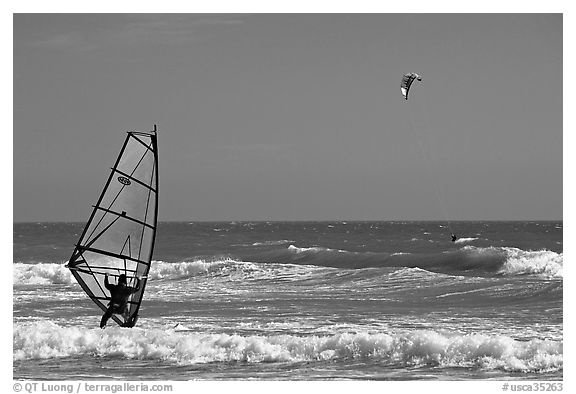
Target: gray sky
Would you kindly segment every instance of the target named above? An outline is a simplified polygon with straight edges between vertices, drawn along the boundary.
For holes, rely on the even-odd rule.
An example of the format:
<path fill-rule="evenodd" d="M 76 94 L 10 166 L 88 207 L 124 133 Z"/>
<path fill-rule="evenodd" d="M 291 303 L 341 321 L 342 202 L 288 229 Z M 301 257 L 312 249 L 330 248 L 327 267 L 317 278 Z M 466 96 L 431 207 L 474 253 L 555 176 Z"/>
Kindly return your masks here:
<path fill-rule="evenodd" d="M 562 16 L 558 14 L 429 14 L 417 15 L 387 14 L 213 15 L 17 14 L 14 18 L 14 92 L 13 177 L 14 221 L 85 221 L 95 203 L 128 130 L 150 130 L 156 122 L 159 128 L 160 220 L 465 220 L 562 219 Z M 419 72 L 424 80 L 415 86 L 407 103 L 401 96 L 399 85 L 403 72 Z"/>

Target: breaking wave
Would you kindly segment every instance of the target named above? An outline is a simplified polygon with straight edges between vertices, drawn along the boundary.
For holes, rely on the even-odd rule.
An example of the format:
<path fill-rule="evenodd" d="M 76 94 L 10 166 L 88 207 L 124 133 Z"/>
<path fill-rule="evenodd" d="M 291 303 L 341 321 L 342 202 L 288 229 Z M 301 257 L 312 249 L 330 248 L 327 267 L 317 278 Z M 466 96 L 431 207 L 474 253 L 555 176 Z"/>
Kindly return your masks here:
<path fill-rule="evenodd" d="M 556 278 L 563 278 L 563 255 L 548 250 L 540 251 L 526 252 L 518 249 L 508 248 L 506 252 L 507 259 L 500 270 L 500 273 L 511 275 L 533 274 Z"/>
<path fill-rule="evenodd" d="M 418 330 L 412 331 L 372 333 L 363 332 L 304 337 L 289 335 L 250 336 L 183 332 L 170 330 L 110 327 L 105 330 L 64 327 L 48 321 L 15 324 L 13 336 L 13 360 L 18 361 L 82 356 L 119 357 L 130 359 L 168 361 L 183 365 L 214 362 L 301 362 L 332 361 L 354 359 L 371 359 L 389 365 L 413 367 L 426 366 L 458 367 L 538 373 L 563 370 L 563 345 L 561 341 L 535 339 L 526 342 L 518 341 L 506 336 L 477 334 L 462 335 Z"/>
<path fill-rule="evenodd" d="M 327 267 L 349 269 L 393 267 L 402 268 L 417 268 L 431 272 L 455 275 L 484 276 L 515 276 L 528 275 L 544 279 L 563 279 L 563 254 L 547 250 L 529 251 L 507 247 L 493 247 L 483 248 L 471 246 L 465 246 L 458 250 L 441 253 L 392 253 L 354 252 L 318 247 L 297 247 L 291 244 L 288 248 L 284 248 L 257 256 L 251 256 L 250 261 L 244 261 L 231 258 L 198 259 L 193 261 L 173 262 L 153 261 L 148 278 L 174 280 L 206 275 L 242 275 L 246 277 L 263 276 L 291 272 L 301 274 L 304 266 Z M 75 280 L 64 264 L 50 263 L 24 264 L 16 262 L 13 267 L 13 284 L 21 285 L 74 284 Z"/>

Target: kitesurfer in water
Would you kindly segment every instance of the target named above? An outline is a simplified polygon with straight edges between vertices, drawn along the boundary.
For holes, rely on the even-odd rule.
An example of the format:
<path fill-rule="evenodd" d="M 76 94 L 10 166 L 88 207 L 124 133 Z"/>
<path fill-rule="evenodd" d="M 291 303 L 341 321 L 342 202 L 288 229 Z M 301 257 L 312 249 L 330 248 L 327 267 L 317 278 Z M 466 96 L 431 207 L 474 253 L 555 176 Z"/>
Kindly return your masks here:
<path fill-rule="evenodd" d="M 452 232 L 451 237 L 451 241 L 454 242 L 459 238 L 454 234 Z"/>
<path fill-rule="evenodd" d="M 128 309 L 128 299 L 130 295 L 136 292 L 140 289 L 140 279 L 136 278 L 136 287 L 131 287 L 127 285 L 127 279 L 125 274 L 121 274 L 118 278 L 118 283 L 115 285 L 109 283 L 108 278 L 108 274 L 106 274 L 104 282 L 105 286 L 110 292 L 111 299 L 109 305 L 100 322 L 100 328 L 104 327 L 112 314 L 125 314 Z"/>

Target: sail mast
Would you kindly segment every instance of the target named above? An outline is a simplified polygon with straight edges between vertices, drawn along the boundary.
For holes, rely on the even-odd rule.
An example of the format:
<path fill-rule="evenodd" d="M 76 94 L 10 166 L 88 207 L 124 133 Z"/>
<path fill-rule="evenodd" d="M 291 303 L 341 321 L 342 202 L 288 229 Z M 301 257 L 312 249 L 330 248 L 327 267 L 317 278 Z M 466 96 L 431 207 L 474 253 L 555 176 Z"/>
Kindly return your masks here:
<path fill-rule="evenodd" d="M 155 186 L 156 194 L 155 198 L 156 202 L 154 205 L 154 231 L 150 250 L 150 254 L 148 260 L 150 263 L 153 255 L 154 249 L 157 230 L 158 206 L 158 194 L 159 190 L 158 169 L 158 160 L 157 137 L 157 127 L 154 123 L 154 128 L 151 132 L 151 139 L 153 148 L 154 156 L 154 169 L 153 174 L 155 174 Z M 136 307 L 134 314 L 135 318 L 134 323 L 135 325 L 137 318 L 141 303 L 139 303 Z M 148 280 L 144 280 L 141 284 L 141 292 L 143 295 Z"/>

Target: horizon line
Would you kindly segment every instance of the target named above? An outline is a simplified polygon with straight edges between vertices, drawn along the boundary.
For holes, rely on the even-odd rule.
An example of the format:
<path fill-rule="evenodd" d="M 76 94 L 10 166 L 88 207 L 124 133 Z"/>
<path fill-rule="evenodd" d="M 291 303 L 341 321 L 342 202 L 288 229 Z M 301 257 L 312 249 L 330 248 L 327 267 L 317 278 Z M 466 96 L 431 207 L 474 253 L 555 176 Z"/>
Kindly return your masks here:
<path fill-rule="evenodd" d="M 159 220 L 158 223 L 227 223 L 242 222 L 240 223 L 253 222 L 261 223 L 274 222 L 278 223 L 287 222 L 438 222 L 447 223 L 470 222 L 555 222 L 562 221 L 565 219 L 560 219 L 467 219 L 449 220 L 441 219 L 319 219 L 305 219 L 284 219 L 280 220 L 276 219 L 256 219 L 252 220 L 248 219 L 227 220 L 195 220 L 191 219 L 175 220 Z M 13 224 L 55 223 L 87 223 L 87 221 L 58 221 L 50 220 L 40 221 L 34 220 L 32 221 L 13 221 Z"/>

